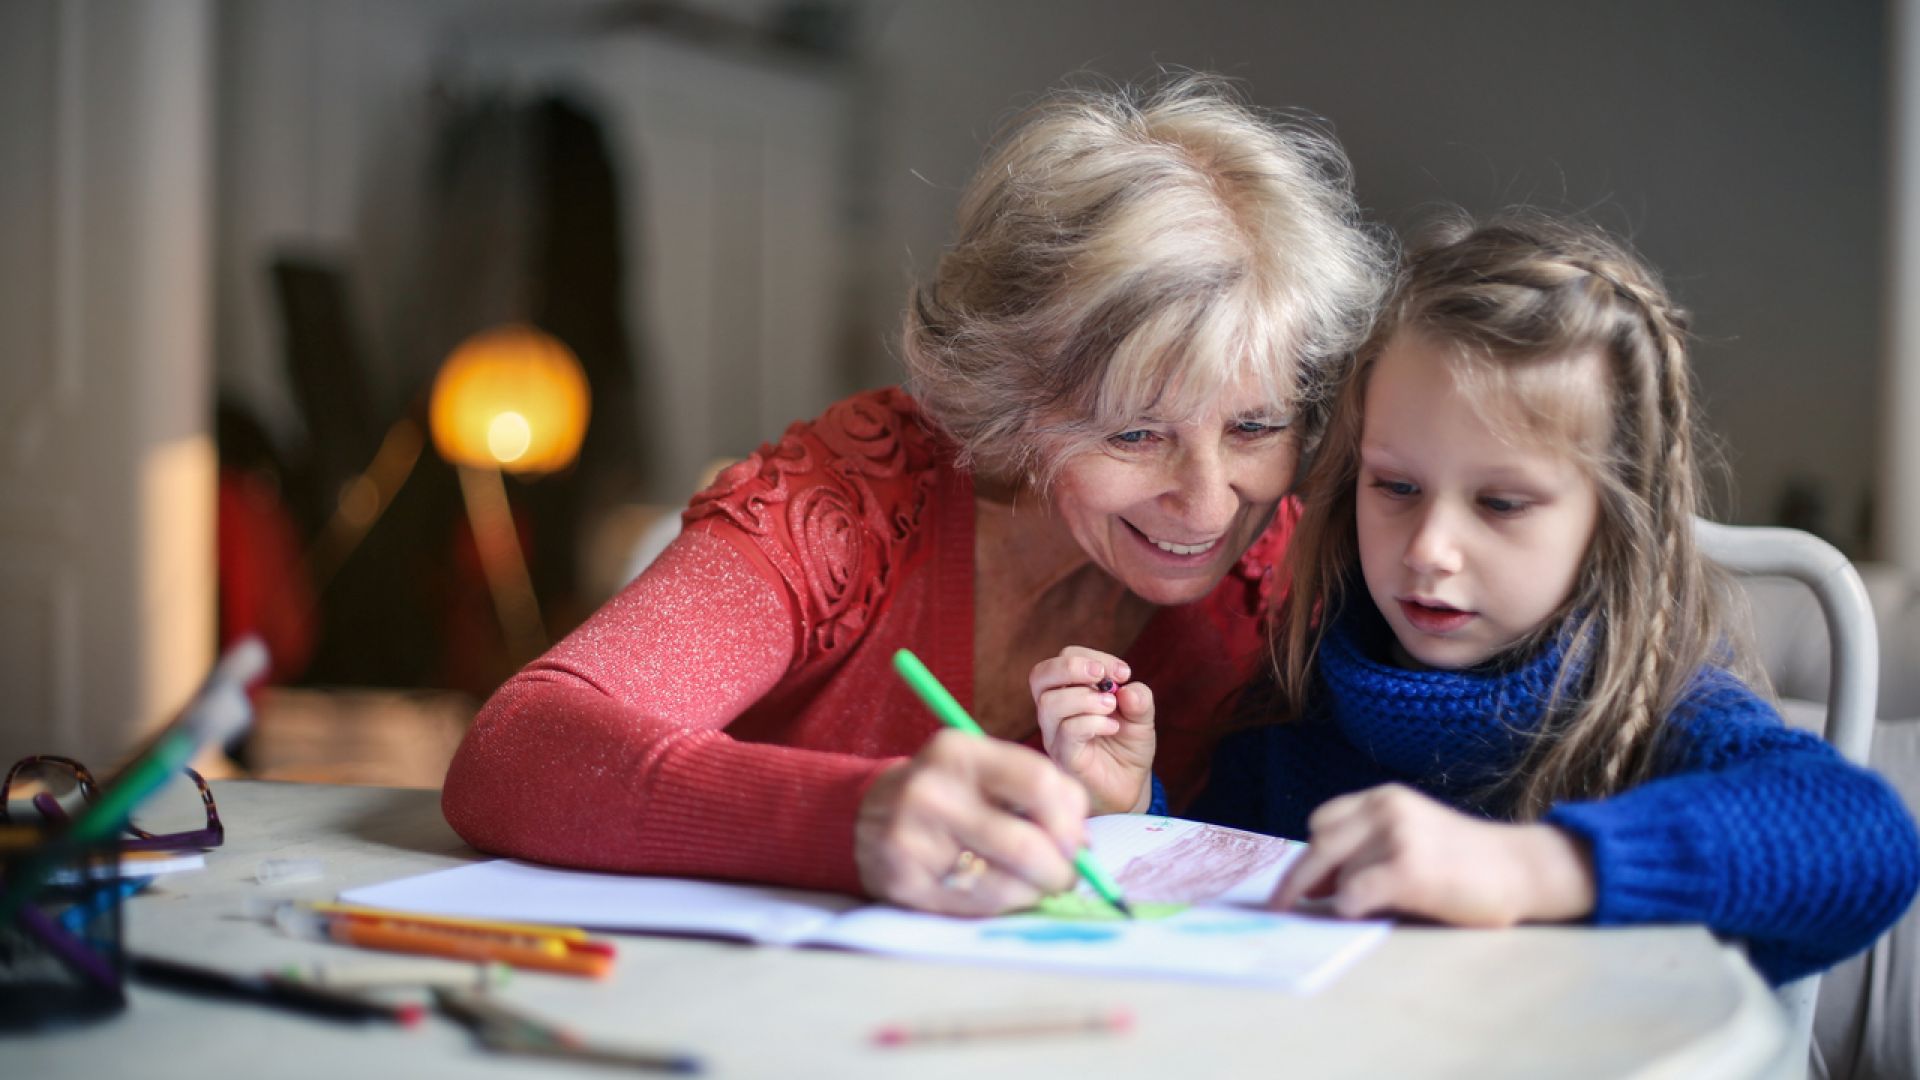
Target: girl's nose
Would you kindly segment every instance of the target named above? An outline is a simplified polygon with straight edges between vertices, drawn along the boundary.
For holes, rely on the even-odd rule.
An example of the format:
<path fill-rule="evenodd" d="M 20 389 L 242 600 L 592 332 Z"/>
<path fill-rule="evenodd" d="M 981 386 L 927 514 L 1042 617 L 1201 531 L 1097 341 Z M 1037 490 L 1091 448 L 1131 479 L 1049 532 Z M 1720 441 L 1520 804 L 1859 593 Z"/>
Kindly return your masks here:
<path fill-rule="evenodd" d="M 1403 561 L 1409 569 L 1422 574 L 1449 575 L 1458 573 L 1462 567 L 1462 556 L 1456 532 L 1452 527 L 1443 508 L 1431 505 L 1423 510 L 1408 541 Z"/>

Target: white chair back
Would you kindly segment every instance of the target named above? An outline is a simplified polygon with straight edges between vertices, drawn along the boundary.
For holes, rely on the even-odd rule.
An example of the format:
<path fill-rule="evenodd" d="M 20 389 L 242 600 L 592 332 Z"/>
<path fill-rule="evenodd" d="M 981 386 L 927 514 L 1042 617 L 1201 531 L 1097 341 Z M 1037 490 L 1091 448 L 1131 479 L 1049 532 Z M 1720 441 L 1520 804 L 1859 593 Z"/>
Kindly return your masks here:
<path fill-rule="evenodd" d="M 1848 760 L 1863 766 L 1867 765 L 1876 714 L 1879 660 L 1876 624 L 1864 584 L 1851 563 L 1838 550 L 1813 535 L 1793 529 L 1731 526 L 1696 518 L 1695 540 L 1703 555 L 1736 575 L 1787 577 L 1804 583 L 1813 593 L 1827 624 L 1831 658 L 1825 737 Z M 1782 1061 L 1787 1075 L 1804 1076 L 1810 1057 L 1812 1028 L 1820 978 L 1814 974 L 1782 987 L 1775 993 L 1789 1021 L 1790 1042 Z"/>

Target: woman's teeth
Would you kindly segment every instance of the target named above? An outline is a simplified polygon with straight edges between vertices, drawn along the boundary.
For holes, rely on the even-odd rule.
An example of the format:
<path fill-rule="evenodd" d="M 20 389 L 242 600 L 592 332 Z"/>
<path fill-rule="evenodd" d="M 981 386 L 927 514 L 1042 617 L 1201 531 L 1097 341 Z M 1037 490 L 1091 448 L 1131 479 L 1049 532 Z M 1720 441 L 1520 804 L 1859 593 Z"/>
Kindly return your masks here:
<path fill-rule="evenodd" d="M 1187 545 L 1173 543 L 1149 538 L 1154 545 L 1160 549 L 1169 553 L 1182 556 L 1204 553 L 1217 544 L 1218 539 L 1199 544 Z"/>

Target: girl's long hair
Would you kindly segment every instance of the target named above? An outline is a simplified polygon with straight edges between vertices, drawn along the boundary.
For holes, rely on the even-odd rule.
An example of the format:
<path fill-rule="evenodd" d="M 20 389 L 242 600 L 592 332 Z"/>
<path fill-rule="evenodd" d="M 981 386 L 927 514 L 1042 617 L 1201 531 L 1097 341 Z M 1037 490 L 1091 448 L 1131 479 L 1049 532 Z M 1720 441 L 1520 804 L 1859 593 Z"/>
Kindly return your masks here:
<path fill-rule="evenodd" d="M 1515 818 L 1535 819 L 1555 802 L 1612 795 L 1650 776 L 1663 720 L 1703 665 L 1736 661 L 1723 615 L 1726 581 L 1694 548 L 1693 520 L 1701 505 L 1692 384 L 1685 343 L 1686 319 L 1649 268 L 1598 229 L 1518 211 L 1478 225 L 1451 219 L 1410 252 L 1385 311 L 1337 397 L 1315 460 L 1302 487 L 1302 515 L 1288 554 L 1293 586 L 1273 641 L 1282 708 L 1296 716 L 1307 697 L 1325 617 L 1353 599 L 1341 594 L 1357 577 L 1355 505 L 1365 392 L 1374 364 L 1395 335 L 1412 332 L 1445 346 L 1459 376 L 1492 419 L 1519 417 L 1516 435 L 1548 441 L 1587 466 L 1599 493 L 1600 517 L 1576 585 L 1561 612 L 1515 651 L 1535 650 L 1546 636 L 1561 635 L 1566 656 L 1537 736 L 1491 798 Z M 1598 354 L 1605 389 L 1597 408 L 1593 380 L 1580 360 Z"/>

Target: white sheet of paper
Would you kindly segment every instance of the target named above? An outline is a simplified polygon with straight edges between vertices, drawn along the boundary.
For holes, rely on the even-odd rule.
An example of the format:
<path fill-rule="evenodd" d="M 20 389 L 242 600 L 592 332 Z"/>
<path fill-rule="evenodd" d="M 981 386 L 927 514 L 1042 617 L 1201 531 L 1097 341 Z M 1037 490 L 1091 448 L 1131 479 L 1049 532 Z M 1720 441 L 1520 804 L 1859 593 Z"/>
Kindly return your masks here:
<path fill-rule="evenodd" d="M 925 959 L 1137 976 L 1162 976 L 1252 983 L 1300 993 L 1311 993 L 1383 938 L 1389 928 L 1387 923 L 1334 921 L 1234 907 L 1196 907 L 1166 918 L 1080 922 L 1027 915 L 978 920 L 948 918 L 877 905 L 848 913 L 809 939 L 807 943 Z"/>
<path fill-rule="evenodd" d="M 499 859 L 346 891 L 340 895 L 345 902 L 405 911 L 501 921 L 561 925 L 597 929 L 721 936 L 777 945 L 796 944 L 844 912 L 861 906 L 866 901 L 840 894 L 685 879 L 599 873 L 563 869 L 510 860 Z"/>
<path fill-rule="evenodd" d="M 572 871 L 507 860 L 475 864 L 344 892 L 346 902 L 422 913 L 628 931 L 722 936 L 772 945 L 819 945 L 925 959 L 1131 975 L 1154 975 L 1244 982 L 1304 993 L 1315 990 L 1385 937 L 1389 924 L 1322 919 L 1260 910 L 1285 867 L 1306 849 L 1300 843 L 1171 818 L 1118 814 L 1089 821 L 1090 845 L 1131 902 L 1177 902 L 1197 905 L 1172 917 L 1131 921 L 1078 921 L 1028 914 L 985 919 L 950 918 L 871 904 L 845 895 L 717 882 Z"/>

